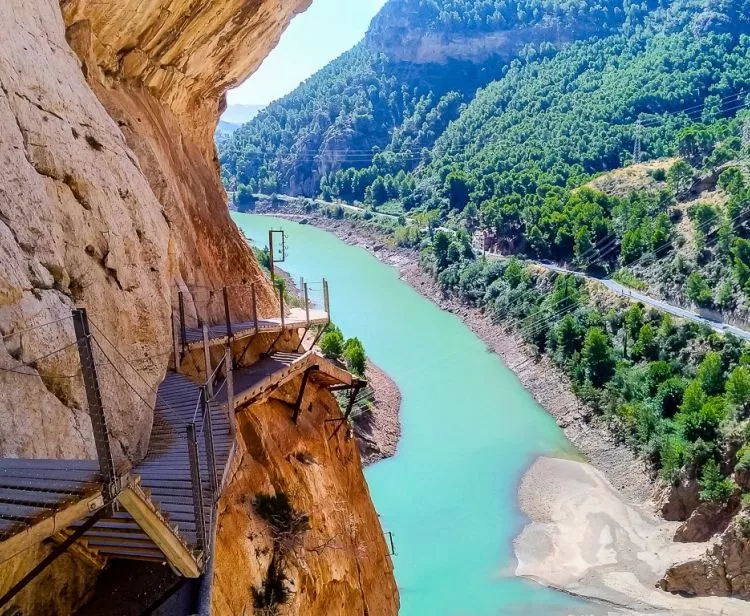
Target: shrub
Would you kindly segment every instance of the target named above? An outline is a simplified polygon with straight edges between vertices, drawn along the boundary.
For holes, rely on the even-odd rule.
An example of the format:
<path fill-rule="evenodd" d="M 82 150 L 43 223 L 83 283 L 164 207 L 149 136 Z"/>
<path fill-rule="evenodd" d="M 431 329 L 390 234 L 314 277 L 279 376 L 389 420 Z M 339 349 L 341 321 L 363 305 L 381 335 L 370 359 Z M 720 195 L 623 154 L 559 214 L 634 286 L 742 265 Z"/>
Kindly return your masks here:
<path fill-rule="evenodd" d="M 735 471 L 746 471 L 750 470 L 750 444 L 747 444 L 741 448 L 736 455 L 737 462 L 735 466 Z"/>
<path fill-rule="evenodd" d="M 662 168 L 656 168 L 652 170 L 651 169 L 650 174 L 653 179 L 658 182 L 662 182 L 666 181 L 667 175 L 666 170 Z"/>
<path fill-rule="evenodd" d="M 699 482 L 700 488 L 700 499 L 705 502 L 711 502 L 722 503 L 728 501 L 735 491 L 736 485 L 729 479 L 723 476 L 718 464 L 715 460 L 710 460 L 703 466 Z"/>
<path fill-rule="evenodd" d="M 344 349 L 344 338 L 339 328 L 333 324 L 330 324 L 327 330 L 320 340 L 320 347 L 325 357 L 332 359 L 340 358 Z"/>
<path fill-rule="evenodd" d="M 682 403 L 686 385 L 682 379 L 674 377 L 659 385 L 656 395 L 656 398 L 660 405 L 663 417 L 670 418 L 675 416 Z"/>
<path fill-rule="evenodd" d="M 737 409 L 740 417 L 744 418 L 747 414 L 748 409 L 750 409 L 750 370 L 745 366 L 737 366 L 732 370 L 726 383 L 726 391 L 728 399 Z"/>
<path fill-rule="evenodd" d="M 286 493 L 280 492 L 274 495 L 260 493 L 253 499 L 253 507 L 256 513 L 270 525 L 274 542 L 282 551 L 290 548 L 292 544 L 296 542 L 297 538 L 310 528 L 309 516 L 298 512 L 293 508 Z"/>
<path fill-rule="evenodd" d="M 685 437 L 689 441 L 695 441 L 699 439 L 706 441 L 714 441 L 717 437 L 720 423 L 726 417 L 726 408 L 724 399 L 721 397 L 713 397 L 708 399 L 698 411 L 686 413 L 681 410 L 675 417 Z"/>
<path fill-rule="evenodd" d="M 741 536 L 746 539 L 750 538 L 750 516 L 744 515 L 739 515 L 736 520 L 737 529 Z M 750 494 L 744 494 L 742 498 L 743 507 L 746 509 L 750 506 Z"/>
<path fill-rule="evenodd" d="M 689 275 L 687 282 L 686 293 L 688 298 L 700 306 L 707 306 L 711 304 L 713 298 L 713 294 L 711 289 L 701 274 L 694 272 Z"/>
<path fill-rule="evenodd" d="M 706 354 L 698 368 L 697 377 L 706 393 L 710 395 L 718 394 L 722 392 L 724 387 L 724 382 L 723 369 L 721 356 L 718 352 L 711 351 Z"/>
<path fill-rule="evenodd" d="M 363 346 L 358 338 L 354 337 L 347 340 L 344 346 L 343 355 L 349 370 L 355 374 L 362 376 L 364 375 L 366 367 L 366 356 Z"/>
<path fill-rule="evenodd" d="M 660 450 L 661 470 L 662 479 L 670 483 L 676 481 L 679 472 L 683 465 L 687 448 L 687 444 L 681 436 L 674 434 L 669 434 L 664 437 Z"/>
<path fill-rule="evenodd" d="M 612 347 L 608 336 L 601 328 L 593 327 L 587 332 L 583 348 L 581 353 L 582 361 L 586 371 L 586 375 L 592 385 L 598 388 L 603 386 L 612 376 L 614 372 L 615 364 Z"/>
<path fill-rule="evenodd" d="M 269 564 L 266 576 L 260 588 L 254 587 L 252 591 L 254 608 L 259 616 L 273 616 L 277 614 L 279 606 L 287 603 L 289 596 L 289 591 L 286 584 L 288 579 L 280 568 L 275 557 Z"/>

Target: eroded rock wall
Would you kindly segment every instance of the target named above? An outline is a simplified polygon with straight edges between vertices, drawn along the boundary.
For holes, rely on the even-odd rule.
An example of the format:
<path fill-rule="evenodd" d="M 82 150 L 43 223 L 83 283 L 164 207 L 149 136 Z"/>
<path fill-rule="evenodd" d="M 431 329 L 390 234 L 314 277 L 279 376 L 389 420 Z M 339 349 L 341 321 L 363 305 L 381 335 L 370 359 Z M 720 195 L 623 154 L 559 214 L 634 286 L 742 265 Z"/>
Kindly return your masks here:
<path fill-rule="evenodd" d="M 255 405 L 238 415 L 241 447 L 230 482 L 221 499 L 216 554 L 216 573 L 213 598 L 213 613 L 219 615 L 266 613 L 254 606 L 252 589 L 260 590 L 268 576 L 268 568 L 277 550 L 270 525 L 256 513 L 252 500 L 259 494 L 286 494 L 297 513 L 309 516 L 310 529 L 299 535 L 291 548 L 281 557 L 290 597 L 278 613 L 336 616 L 359 614 L 391 616 L 398 613 L 398 594 L 392 574 L 392 565 L 377 515 L 372 508 L 355 441 L 342 429 L 333 440 L 327 440 L 334 424 L 324 422 L 341 414 L 331 393 L 309 385 L 298 425 L 292 423 L 289 403 L 294 401 L 300 384 L 298 379 L 284 387 L 277 398 Z"/>

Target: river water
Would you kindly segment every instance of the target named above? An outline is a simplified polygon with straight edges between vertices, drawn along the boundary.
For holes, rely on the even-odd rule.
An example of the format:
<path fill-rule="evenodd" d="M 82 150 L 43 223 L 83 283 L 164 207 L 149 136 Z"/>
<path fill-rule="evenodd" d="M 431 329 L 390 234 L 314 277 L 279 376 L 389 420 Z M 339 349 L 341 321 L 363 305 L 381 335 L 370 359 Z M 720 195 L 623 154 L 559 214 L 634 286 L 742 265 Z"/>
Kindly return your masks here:
<path fill-rule="evenodd" d="M 397 270 L 383 264 L 362 249 L 346 245 L 332 235 L 313 227 L 262 216 L 238 214 L 232 215 L 244 233 L 262 247 L 266 245 L 268 228 L 286 230 L 287 261 L 281 266 L 297 279 L 329 279 L 332 317 L 347 336 L 359 336 L 370 358 L 394 378 L 402 391 L 402 439 L 396 456 L 366 469 L 368 485 L 385 531 L 394 532 L 396 552 L 394 562 L 404 616 L 460 616 L 510 615 L 539 616 L 592 613 L 592 606 L 513 575 L 516 564 L 511 543 L 525 523 L 517 504 L 517 486 L 524 471 L 539 454 L 569 451 L 569 444 L 550 416 L 535 402 L 501 361 L 458 319 L 435 306 L 398 278 Z"/>

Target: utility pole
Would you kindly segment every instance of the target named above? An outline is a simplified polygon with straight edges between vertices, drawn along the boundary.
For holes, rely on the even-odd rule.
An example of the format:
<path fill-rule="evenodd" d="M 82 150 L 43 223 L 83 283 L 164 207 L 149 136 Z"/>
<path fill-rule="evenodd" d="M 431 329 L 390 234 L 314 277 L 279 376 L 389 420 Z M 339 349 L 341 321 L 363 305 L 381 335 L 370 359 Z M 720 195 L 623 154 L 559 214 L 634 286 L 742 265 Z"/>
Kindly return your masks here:
<path fill-rule="evenodd" d="M 637 164 L 641 162 L 642 152 L 642 135 L 643 127 L 642 123 L 640 119 L 638 119 L 635 125 L 634 147 L 633 158 L 635 163 Z"/>

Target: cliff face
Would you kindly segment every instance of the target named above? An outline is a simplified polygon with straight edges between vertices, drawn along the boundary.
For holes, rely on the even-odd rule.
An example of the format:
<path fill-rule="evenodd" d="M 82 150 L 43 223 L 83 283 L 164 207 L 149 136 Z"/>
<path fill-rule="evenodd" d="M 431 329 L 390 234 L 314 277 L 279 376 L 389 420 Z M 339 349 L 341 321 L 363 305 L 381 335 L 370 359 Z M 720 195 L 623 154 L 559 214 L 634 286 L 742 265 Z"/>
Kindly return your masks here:
<path fill-rule="evenodd" d="M 171 314 L 177 290 L 265 280 L 254 256 L 228 215 L 212 139 L 227 89 L 256 69 L 294 15 L 308 6 L 311 0 L 165 0 L 102 2 L 79 0 L 9 0 L 0 4 L 0 18 L 5 34 L 0 50 L 0 315 L 0 388 L 0 456 L 91 458 L 95 456 L 70 315 L 73 306 L 86 306 L 98 339 L 113 341 L 99 350 L 100 380 L 118 465 L 128 467 L 145 453 L 151 431 L 153 392 L 166 371 L 172 344 Z M 380 532 L 360 469 L 343 471 L 327 458 L 323 472 L 302 482 L 309 493 L 302 505 L 313 511 L 328 488 L 336 492 L 365 522 L 370 533 Z M 94 576 L 85 568 L 60 561 L 43 592 L 30 587 L 22 596 L 25 612 L 69 613 L 90 589 Z M 328 551 L 317 557 L 320 571 L 331 557 L 330 576 L 344 584 L 394 584 L 390 573 L 376 565 L 362 574 L 353 553 L 337 561 Z M 259 314 L 268 315 L 278 310 L 271 287 L 263 282 L 258 289 Z M 308 613 L 321 589 L 308 580 L 298 600 L 303 613 Z M 27 559 L 3 565 L 16 578 L 38 558 L 29 554 Z M 120 351 L 132 365 L 116 360 L 125 376 L 118 376 L 106 363 L 102 350 L 114 360 Z M 208 317 L 208 308 L 187 292 L 188 311 Z M 252 596 L 250 580 L 259 574 L 241 564 L 249 577 L 239 585 L 245 600 Z M 262 458 L 273 478 L 275 465 L 285 466 L 275 450 Z M 250 305 L 233 305 L 234 318 L 248 316 Z M 216 568 L 219 580 L 237 565 L 224 559 L 225 570 Z M 241 514 L 230 519 L 243 523 Z"/>
<path fill-rule="evenodd" d="M 308 386 L 302 413 L 297 427 L 291 424 L 289 403 L 293 403 L 299 388 L 299 379 L 280 391 L 278 398 L 254 406 L 239 415 L 241 453 L 237 456 L 231 484 L 220 500 L 213 613 L 228 616 L 236 614 L 265 614 L 253 600 L 249 587 L 259 592 L 269 580 L 269 567 L 273 561 L 285 578 L 289 596 L 280 613 L 337 616 L 357 614 L 388 616 L 398 614 L 398 593 L 392 575 L 392 565 L 377 515 L 372 508 L 368 491 L 363 477 L 355 440 L 342 429 L 332 441 L 327 439 L 335 425 L 324 420 L 339 416 L 335 400 L 329 392 Z M 309 528 L 293 536 L 279 537 L 253 506 L 253 495 L 287 495 L 296 513 L 309 518 Z"/>

